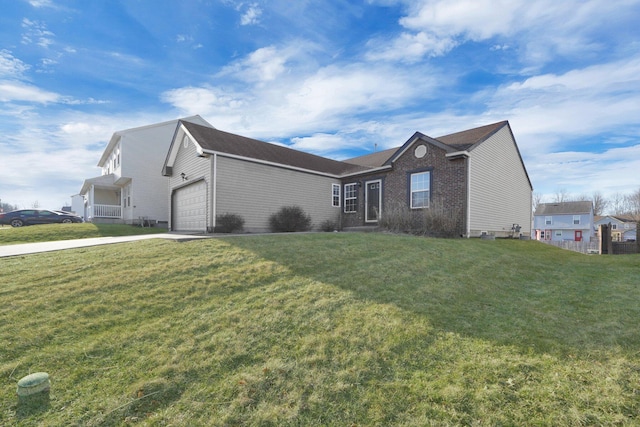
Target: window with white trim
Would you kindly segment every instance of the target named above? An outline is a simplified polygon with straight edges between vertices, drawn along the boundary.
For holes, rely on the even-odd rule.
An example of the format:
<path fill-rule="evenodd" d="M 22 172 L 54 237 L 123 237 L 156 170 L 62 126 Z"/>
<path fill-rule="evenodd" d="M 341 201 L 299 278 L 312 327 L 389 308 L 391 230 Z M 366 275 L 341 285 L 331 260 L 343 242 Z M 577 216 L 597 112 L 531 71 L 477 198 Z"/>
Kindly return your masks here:
<path fill-rule="evenodd" d="M 340 207 L 340 185 L 338 184 L 332 184 L 332 206 L 335 207 Z"/>
<path fill-rule="evenodd" d="M 552 217 L 550 216 L 545 216 L 545 225 L 552 225 Z"/>
<path fill-rule="evenodd" d="M 413 173 L 410 179 L 410 206 L 412 209 L 425 208 L 429 208 L 430 192 L 430 171 Z"/>
<path fill-rule="evenodd" d="M 344 213 L 353 213 L 357 211 L 357 194 L 358 192 L 357 187 L 357 183 L 353 183 L 349 184 L 345 184 L 344 189 Z"/>
<path fill-rule="evenodd" d="M 579 225 L 580 223 L 580 215 L 574 215 L 573 218 L 573 224 L 575 225 Z"/>

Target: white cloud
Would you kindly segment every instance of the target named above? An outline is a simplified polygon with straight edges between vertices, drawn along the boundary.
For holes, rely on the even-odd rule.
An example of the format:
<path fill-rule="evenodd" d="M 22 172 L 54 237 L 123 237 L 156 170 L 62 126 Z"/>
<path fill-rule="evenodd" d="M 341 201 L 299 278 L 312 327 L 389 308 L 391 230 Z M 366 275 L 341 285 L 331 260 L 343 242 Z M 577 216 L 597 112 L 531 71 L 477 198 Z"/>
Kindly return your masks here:
<path fill-rule="evenodd" d="M 400 24 L 407 29 L 418 31 L 428 30 L 441 37 L 454 37 L 462 34 L 473 40 L 480 40 L 489 38 L 497 34 L 505 34 L 511 31 L 516 15 L 523 3 L 522 1 L 504 0 L 429 0 L 416 2 L 409 15 L 400 20 Z"/>
<path fill-rule="evenodd" d="M 240 22 L 242 26 L 250 25 L 254 25 L 259 23 L 259 19 L 262 14 L 262 10 L 257 3 L 252 3 L 254 4 L 249 5 L 246 11 L 242 14 Z"/>
<path fill-rule="evenodd" d="M 338 134 L 317 133 L 307 137 L 300 137 L 292 138 L 290 147 L 301 151 L 324 155 L 346 150 L 351 145 L 351 141 Z"/>
<path fill-rule="evenodd" d="M 52 0 L 27 0 L 30 5 L 36 8 L 49 7 L 54 7 L 54 4 Z"/>
<path fill-rule="evenodd" d="M 440 56 L 446 53 L 459 44 L 454 38 L 440 37 L 428 32 L 420 32 L 413 34 L 404 32 L 393 40 L 389 42 L 379 39 L 370 40 L 367 44 L 369 50 L 365 55 L 368 61 L 374 61 L 382 60 L 389 61 L 395 61 L 416 62 L 421 60 L 425 57 L 431 57 Z"/>
<path fill-rule="evenodd" d="M 357 115 L 369 113 L 389 115 L 391 111 L 402 109 L 411 104 L 412 100 L 428 98 L 438 82 L 436 75 L 429 75 L 424 68 L 420 70 L 399 70 L 383 65 L 376 67 L 366 64 L 328 66 L 312 72 L 294 69 L 275 78 L 267 85 L 257 82 L 253 85 L 234 88 L 230 82 L 224 85 L 177 88 L 163 93 L 161 99 L 179 109 L 185 115 L 197 114 L 214 118 L 214 125 L 220 128 L 252 136 L 285 138 L 307 132 L 311 129 L 318 132 L 328 129 L 357 127 L 360 122 Z"/>
<path fill-rule="evenodd" d="M 47 29 L 46 25 L 39 21 L 32 21 L 26 18 L 24 18 L 22 22 L 22 26 L 25 30 L 25 32 L 22 36 L 22 44 L 32 44 L 34 43 L 46 49 L 47 48 L 54 43 L 53 37 L 56 35 Z"/>
<path fill-rule="evenodd" d="M 6 81 L 0 81 L 0 102 L 15 102 L 13 101 L 40 103 L 45 103 L 56 102 L 60 100 L 60 95 L 52 92 L 46 91 L 31 85 L 16 81 Z"/>
<path fill-rule="evenodd" d="M 31 67 L 19 59 L 13 56 L 11 52 L 3 49 L 4 50 L 0 50 L 0 77 L 20 77 Z"/>
<path fill-rule="evenodd" d="M 612 2 L 604 0 L 568 0 L 561 2 L 553 0 L 538 0 L 534 2 L 523 0 L 425 0 L 413 1 L 405 0 L 407 14 L 398 21 L 405 31 L 390 41 L 370 46 L 370 57 L 378 59 L 414 61 L 422 57 L 430 57 L 442 55 L 459 45 L 469 41 L 501 40 L 494 46 L 504 46 L 502 39 L 509 38 L 509 45 L 515 45 L 525 61 L 537 64 L 543 63 L 558 55 L 574 55 L 591 54 L 605 49 L 598 38 L 597 29 L 623 22 L 638 5 L 638 0 L 624 0 L 620 2 Z"/>
<path fill-rule="evenodd" d="M 640 56 L 611 63 L 590 66 L 585 68 L 572 70 L 560 75 L 548 74 L 532 77 L 521 82 L 509 84 L 497 90 L 489 104 L 493 112 L 501 112 L 518 124 L 520 132 L 529 135 L 555 135 L 556 140 L 549 140 L 548 143 L 556 143 L 567 135 L 578 136 L 608 131 L 612 133 L 619 126 L 637 122 L 638 109 L 637 105 L 640 94 Z M 544 147 L 537 142 L 538 150 L 553 149 Z"/>
<path fill-rule="evenodd" d="M 245 59 L 236 62 L 224 68 L 219 74 L 219 76 L 231 75 L 235 78 L 250 82 L 267 82 L 273 80 L 286 71 L 285 65 L 289 59 L 297 53 L 298 48 L 288 48 L 280 50 L 273 46 L 269 46 L 258 49 L 253 52 Z"/>

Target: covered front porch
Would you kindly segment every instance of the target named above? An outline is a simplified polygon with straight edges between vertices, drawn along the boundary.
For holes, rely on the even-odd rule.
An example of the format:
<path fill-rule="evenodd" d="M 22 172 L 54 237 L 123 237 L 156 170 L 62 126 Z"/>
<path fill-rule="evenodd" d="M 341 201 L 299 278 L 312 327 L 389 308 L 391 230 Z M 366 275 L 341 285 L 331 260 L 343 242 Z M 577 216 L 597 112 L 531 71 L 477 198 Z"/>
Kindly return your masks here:
<path fill-rule="evenodd" d="M 107 223 L 126 223 L 125 211 L 124 207 L 126 202 L 123 198 L 123 189 L 121 185 L 122 179 L 116 180 L 116 176 L 111 174 L 85 180 L 80 195 L 84 197 L 84 218 L 86 222 Z M 131 180 L 126 180 L 125 184 L 129 182 Z"/>

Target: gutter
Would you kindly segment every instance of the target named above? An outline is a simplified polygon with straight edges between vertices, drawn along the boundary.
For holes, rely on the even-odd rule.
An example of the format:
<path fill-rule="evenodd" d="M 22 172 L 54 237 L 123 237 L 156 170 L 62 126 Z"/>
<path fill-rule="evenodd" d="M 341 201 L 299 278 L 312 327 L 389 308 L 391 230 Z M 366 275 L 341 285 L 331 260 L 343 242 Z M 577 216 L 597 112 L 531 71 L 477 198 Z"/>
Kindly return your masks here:
<path fill-rule="evenodd" d="M 466 150 L 462 150 L 464 151 L 458 151 L 445 154 L 445 157 L 448 158 L 468 158 L 470 157 L 470 153 Z"/>
<path fill-rule="evenodd" d="M 383 170 L 387 170 L 391 168 L 391 166 L 386 166 L 345 174 L 335 174 L 293 166 L 289 165 L 262 160 L 244 156 L 237 155 L 211 150 L 202 150 L 202 156 L 207 155 L 221 156 L 260 164 L 298 171 L 306 173 L 328 177 L 337 179 L 379 171 Z"/>

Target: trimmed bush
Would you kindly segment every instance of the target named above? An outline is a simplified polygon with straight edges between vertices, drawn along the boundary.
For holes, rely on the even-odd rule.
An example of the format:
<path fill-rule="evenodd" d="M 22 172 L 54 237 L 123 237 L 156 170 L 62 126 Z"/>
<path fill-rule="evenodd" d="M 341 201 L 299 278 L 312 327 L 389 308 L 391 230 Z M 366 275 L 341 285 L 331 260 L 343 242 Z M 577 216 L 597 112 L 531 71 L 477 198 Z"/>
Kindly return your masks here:
<path fill-rule="evenodd" d="M 237 233 L 243 230 L 244 223 L 244 219 L 238 214 L 227 213 L 216 215 L 216 226 L 214 230 L 217 233 Z"/>
<path fill-rule="evenodd" d="M 309 230 L 311 226 L 311 217 L 304 212 L 299 206 L 286 206 L 270 216 L 269 221 L 270 228 L 272 232 L 297 232 Z"/>

